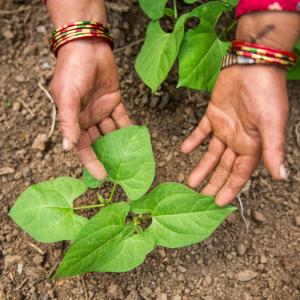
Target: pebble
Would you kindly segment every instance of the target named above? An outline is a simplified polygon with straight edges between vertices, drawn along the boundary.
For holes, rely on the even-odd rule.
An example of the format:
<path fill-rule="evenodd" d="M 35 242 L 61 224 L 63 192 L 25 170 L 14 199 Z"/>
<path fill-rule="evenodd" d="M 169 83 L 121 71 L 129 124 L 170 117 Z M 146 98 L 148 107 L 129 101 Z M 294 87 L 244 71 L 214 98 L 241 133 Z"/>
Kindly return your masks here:
<path fill-rule="evenodd" d="M 158 106 L 158 109 L 162 110 L 166 107 L 169 102 L 169 96 L 166 92 L 165 94 L 163 94 L 161 101 Z"/>
<path fill-rule="evenodd" d="M 261 255 L 260 258 L 260 263 L 262 264 L 266 264 L 267 263 L 267 259 L 265 255 Z"/>
<path fill-rule="evenodd" d="M 0 290 L 0 300 L 6 300 L 7 299 L 5 294 L 3 290 Z"/>
<path fill-rule="evenodd" d="M 126 300 L 139 300 L 139 296 L 137 292 L 138 291 L 131 291 L 127 296 L 125 299 Z"/>
<path fill-rule="evenodd" d="M 237 222 L 237 218 L 236 214 L 232 214 L 225 220 L 230 224 L 235 224 Z"/>
<path fill-rule="evenodd" d="M 43 152 L 45 150 L 48 139 L 48 136 L 45 134 L 38 134 L 36 138 L 34 140 L 32 145 L 32 149 L 35 149 Z"/>
<path fill-rule="evenodd" d="M 142 290 L 142 294 L 146 296 L 151 296 L 152 294 L 152 290 L 148 287 L 144 287 Z"/>
<path fill-rule="evenodd" d="M 183 273 L 187 272 L 187 269 L 184 267 L 180 265 L 178 267 L 177 265 L 177 269 L 181 272 Z"/>
<path fill-rule="evenodd" d="M 108 298 L 117 299 L 124 299 L 124 295 L 122 291 L 118 285 L 114 283 L 111 283 L 107 291 L 107 294 Z"/>
<path fill-rule="evenodd" d="M 161 248 L 158 250 L 158 251 L 161 257 L 164 258 L 166 257 L 166 253 L 165 249 Z"/>
<path fill-rule="evenodd" d="M 20 83 L 24 82 L 25 81 L 25 77 L 22 75 L 17 75 L 16 77 L 15 75 L 15 80 Z"/>
<path fill-rule="evenodd" d="M 23 264 L 22 263 L 18 263 L 17 266 L 17 272 L 18 274 L 22 274 L 23 270 Z"/>
<path fill-rule="evenodd" d="M 9 40 L 14 38 L 15 35 L 13 31 L 9 30 L 4 30 L 6 31 L 2 31 L 3 36 L 7 39 Z"/>
<path fill-rule="evenodd" d="M 21 107 L 21 104 L 18 102 L 14 102 L 12 106 L 12 110 L 16 112 L 20 111 Z"/>
<path fill-rule="evenodd" d="M 295 217 L 295 225 L 299 227 L 300 227 L 300 215 L 296 216 Z"/>
<path fill-rule="evenodd" d="M 41 265 L 43 263 L 44 259 L 45 258 L 41 255 L 35 255 L 32 260 L 34 264 L 39 265 Z"/>
<path fill-rule="evenodd" d="M 160 98 L 156 96 L 153 96 L 150 101 L 150 106 L 151 108 L 155 108 L 158 104 L 160 100 Z"/>
<path fill-rule="evenodd" d="M 168 300 L 168 298 L 166 293 L 159 293 L 156 298 L 156 300 Z"/>
<path fill-rule="evenodd" d="M 177 294 L 178 295 L 173 296 L 172 299 L 173 300 L 182 300 L 182 297 L 181 296 Z"/>
<path fill-rule="evenodd" d="M 22 259 L 23 258 L 17 255 L 7 255 L 6 257 L 5 255 L 4 263 L 4 267 L 6 268 L 11 265 L 15 263 L 20 262 Z"/>
<path fill-rule="evenodd" d="M 204 279 L 204 284 L 205 282 L 206 286 L 210 286 L 211 285 L 213 281 L 211 276 L 207 275 L 206 275 Z"/>
<path fill-rule="evenodd" d="M 253 211 L 252 214 L 252 216 L 254 220 L 255 221 L 259 223 L 263 223 L 267 220 L 266 219 L 263 213 L 262 213 L 258 211 Z"/>
<path fill-rule="evenodd" d="M 246 300 L 252 300 L 252 296 L 247 292 L 244 292 L 243 294 L 243 298 L 241 299 Z"/>
<path fill-rule="evenodd" d="M 236 274 L 236 278 L 238 281 L 245 282 L 249 281 L 253 279 L 257 276 L 257 273 L 251 270 L 244 270 Z"/>
<path fill-rule="evenodd" d="M 178 180 L 179 182 L 183 182 L 185 177 L 184 178 L 184 174 L 180 172 L 178 175 Z"/>
<path fill-rule="evenodd" d="M 237 247 L 237 253 L 241 256 L 245 255 L 246 251 L 247 251 L 247 247 L 242 243 L 239 243 Z"/>

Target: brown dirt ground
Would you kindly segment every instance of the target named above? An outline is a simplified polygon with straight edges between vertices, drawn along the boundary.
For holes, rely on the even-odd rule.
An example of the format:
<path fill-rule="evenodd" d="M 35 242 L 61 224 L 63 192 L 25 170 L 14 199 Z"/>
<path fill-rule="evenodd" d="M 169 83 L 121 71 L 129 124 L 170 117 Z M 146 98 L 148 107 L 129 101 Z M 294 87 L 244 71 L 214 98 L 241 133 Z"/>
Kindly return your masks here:
<path fill-rule="evenodd" d="M 57 263 L 68 244 L 64 243 L 45 245 L 36 243 L 10 220 L 7 213 L 20 192 L 33 183 L 63 175 L 81 176 L 81 165 L 73 155 L 63 153 L 61 149 L 61 137 L 57 127 L 44 152 L 32 149 L 33 140 L 40 133 L 47 133 L 51 123 L 51 105 L 38 86 L 39 82 L 48 86 L 55 62 L 47 47 L 47 34 L 51 29 L 45 7 L 38 1 L 8 1 L 0 0 L 0 111 L 1 173 L 4 167 L 9 174 L 0 175 L 0 299 L 128 299 L 156 299 L 160 300 L 215 299 L 279 299 L 300 299 L 300 229 L 299 225 L 300 211 L 299 203 L 300 187 L 300 146 L 297 142 L 296 127 L 300 117 L 299 82 L 289 83 L 290 107 L 290 117 L 287 133 L 287 163 L 290 173 L 288 182 L 273 183 L 261 166 L 253 175 L 249 189 L 242 194 L 246 217 L 250 225 L 248 236 L 239 212 L 229 218 L 215 233 L 212 237 L 200 244 L 176 250 L 159 248 L 149 255 L 144 264 L 133 271 L 125 274 L 90 274 L 80 277 L 55 281 L 47 278 Z M 134 72 L 134 61 L 141 44 L 117 52 L 116 57 L 120 70 L 121 83 L 124 101 L 134 121 L 138 124 L 148 124 L 153 138 L 153 143 L 157 164 L 157 182 L 168 181 L 183 182 L 205 148 L 203 147 L 190 156 L 184 156 L 179 151 L 180 142 L 193 128 L 203 113 L 209 97 L 207 93 L 189 93 L 184 89 L 175 90 L 176 78 L 173 74 L 156 95 L 152 95 Z M 144 37 L 147 20 L 140 11 L 136 0 L 115 1 L 109 5 L 112 32 L 116 39 L 117 49 Z M 253 274 L 254 279 L 244 282 L 239 280 L 241 270 Z"/>

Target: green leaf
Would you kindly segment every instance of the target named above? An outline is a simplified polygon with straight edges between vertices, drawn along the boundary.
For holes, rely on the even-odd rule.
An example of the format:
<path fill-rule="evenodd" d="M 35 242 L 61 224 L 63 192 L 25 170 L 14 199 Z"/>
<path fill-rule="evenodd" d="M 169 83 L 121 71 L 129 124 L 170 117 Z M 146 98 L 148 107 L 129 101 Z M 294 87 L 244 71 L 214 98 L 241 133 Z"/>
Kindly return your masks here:
<path fill-rule="evenodd" d="M 144 12 L 149 18 L 153 20 L 157 20 L 161 18 L 164 14 L 164 10 L 167 2 L 169 0 L 139 0 L 139 3 L 141 7 Z"/>
<path fill-rule="evenodd" d="M 184 0 L 184 2 L 188 4 L 192 4 L 198 1 L 199 0 Z"/>
<path fill-rule="evenodd" d="M 81 231 L 69 249 L 60 265 L 55 277 L 72 276 L 94 271 L 101 272 L 125 272 L 131 270 L 143 262 L 147 254 L 152 251 L 155 245 L 153 237 L 149 233 L 133 234 L 133 224 L 124 224 L 129 211 L 129 204 L 124 202 L 120 202 L 106 207 L 89 220 L 85 227 Z"/>
<path fill-rule="evenodd" d="M 219 73 L 222 59 L 230 45 L 230 43 L 219 40 L 215 33 L 199 33 L 194 30 L 190 30 L 185 35 L 179 54 L 179 78 L 178 87 L 183 86 L 193 89 L 211 91 L 215 83 L 217 77 Z"/>
<path fill-rule="evenodd" d="M 138 56 L 135 64 L 135 68 L 137 72 L 146 85 L 148 85 L 154 92 L 166 78 L 174 63 L 177 57 L 180 45 L 182 41 L 184 33 L 184 24 L 189 14 L 187 14 L 180 17 L 177 21 L 174 29 L 172 33 L 167 33 L 162 30 L 159 21 L 153 21 L 149 23 L 144 44 Z"/>
<path fill-rule="evenodd" d="M 224 4 L 228 4 L 233 7 L 234 7 L 238 5 L 238 0 L 222 0 L 222 2 L 226 3 Z"/>
<path fill-rule="evenodd" d="M 10 217 L 25 231 L 36 240 L 40 242 L 47 243 L 55 242 L 65 240 L 72 240 L 86 223 L 88 219 L 74 214 L 73 207 L 73 200 L 83 194 L 87 188 L 84 183 L 80 180 L 68 177 L 61 177 L 54 180 L 42 182 L 31 186 L 20 195 L 9 213 Z"/>
<path fill-rule="evenodd" d="M 199 242 L 211 235 L 218 226 L 224 221 L 227 216 L 235 210 L 231 205 L 223 208 L 218 207 L 214 202 L 214 198 L 200 194 L 185 186 L 177 183 L 164 183 L 155 188 L 152 192 L 131 204 L 132 211 L 139 214 L 148 213 L 152 214 L 152 224 L 145 230 L 154 236 L 157 245 L 173 248 L 187 246 Z"/>
<path fill-rule="evenodd" d="M 83 174 L 82 179 L 86 186 L 92 189 L 98 188 L 103 182 L 103 180 L 99 180 L 92 176 L 86 168 L 83 169 Z"/>
<path fill-rule="evenodd" d="M 94 143 L 93 147 L 99 159 L 103 164 L 108 174 L 108 179 L 114 181 L 122 186 L 129 199 L 134 200 L 139 198 L 147 192 L 153 181 L 155 173 L 155 165 L 149 132 L 146 126 L 130 126 L 110 133 L 101 138 Z"/>

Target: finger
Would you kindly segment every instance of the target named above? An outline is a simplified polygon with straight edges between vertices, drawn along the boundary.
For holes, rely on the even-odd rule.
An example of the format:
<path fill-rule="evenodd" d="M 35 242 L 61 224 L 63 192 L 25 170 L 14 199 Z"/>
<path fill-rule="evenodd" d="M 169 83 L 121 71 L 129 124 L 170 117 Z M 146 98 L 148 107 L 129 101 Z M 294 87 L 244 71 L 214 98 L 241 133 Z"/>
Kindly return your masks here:
<path fill-rule="evenodd" d="M 281 120 L 282 121 L 271 120 L 268 124 L 264 124 L 260 129 L 262 139 L 263 149 L 263 156 L 264 164 L 266 168 L 274 179 L 280 180 L 281 179 L 287 179 L 287 174 L 284 166 L 285 154 L 285 121 Z"/>
<path fill-rule="evenodd" d="M 88 133 L 92 142 L 93 142 L 98 139 L 101 135 L 99 129 L 95 126 L 93 126 L 88 129 Z"/>
<path fill-rule="evenodd" d="M 103 134 L 106 134 L 117 129 L 117 127 L 113 120 L 110 118 L 105 118 L 104 120 L 100 122 L 98 126 L 100 130 Z"/>
<path fill-rule="evenodd" d="M 183 143 L 181 147 L 181 151 L 184 153 L 189 153 L 196 149 L 208 136 L 211 132 L 212 128 L 208 119 L 206 115 L 205 115 L 200 122 L 196 128 L 191 134 Z"/>
<path fill-rule="evenodd" d="M 97 158 L 97 157 L 91 146 L 91 139 L 89 135 L 86 131 L 81 131 L 81 135 L 78 144 L 75 146 L 76 154 L 88 170 L 89 171 L 91 175 L 100 180 L 104 179 L 107 175 L 106 171 L 104 167 Z"/>
<path fill-rule="evenodd" d="M 208 195 L 215 196 L 224 185 L 226 182 L 232 170 L 236 157 L 236 153 L 228 147 L 223 154 L 221 158 L 220 162 L 215 172 L 211 178 L 210 178 L 209 182 L 202 191 L 202 193 Z"/>
<path fill-rule="evenodd" d="M 101 98 L 87 106 L 81 113 L 80 116 L 80 122 L 81 128 L 86 129 L 97 124 L 102 120 L 110 115 L 115 107 L 120 103 L 120 92 L 118 91 L 114 92 L 101 96 Z"/>
<path fill-rule="evenodd" d="M 251 176 L 257 165 L 259 161 L 258 157 L 249 156 L 245 155 L 243 156 L 238 156 L 235 161 L 232 171 L 228 179 L 217 195 L 215 200 L 217 205 L 224 206 L 233 201 L 240 192 Z"/>
<path fill-rule="evenodd" d="M 212 171 L 218 163 L 225 149 L 225 145 L 224 144 L 221 140 L 214 136 L 210 142 L 207 152 L 205 153 L 197 167 L 194 170 L 189 177 L 188 182 L 189 186 L 193 188 L 195 188 L 201 184 L 205 179 Z"/>
<path fill-rule="evenodd" d="M 114 110 L 112 114 L 112 118 L 118 127 L 119 128 L 127 127 L 133 124 L 128 115 L 126 111 L 123 103 L 120 103 Z"/>
<path fill-rule="evenodd" d="M 78 143 L 80 136 L 79 114 L 80 106 L 80 100 L 78 97 L 71 95 L 68 91 L 58 92 L 52 87 L 53 94 L 58 110 L 60 127 L 62 132 L 63 138 L 63 148 L 65 151 L 69 151 Z"/>

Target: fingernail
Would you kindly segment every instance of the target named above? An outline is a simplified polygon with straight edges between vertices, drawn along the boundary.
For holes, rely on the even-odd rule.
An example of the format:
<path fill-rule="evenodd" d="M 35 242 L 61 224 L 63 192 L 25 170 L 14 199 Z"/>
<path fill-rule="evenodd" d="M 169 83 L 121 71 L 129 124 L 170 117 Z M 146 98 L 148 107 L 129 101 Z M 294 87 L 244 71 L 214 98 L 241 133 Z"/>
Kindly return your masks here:
<path fill-rule="evenodd" d="M 65 151 L 69 151 L 70 147 L 70 142 L 68 138 L 64 137 L 63 140 L 63 150 Z"/>
<path fill-rule="evenodd" d="M 286 170 L 284 165 L 282 164 L 279 169 L 280 177 L 285 180 L 286 179 L 288 178 Z"/>

